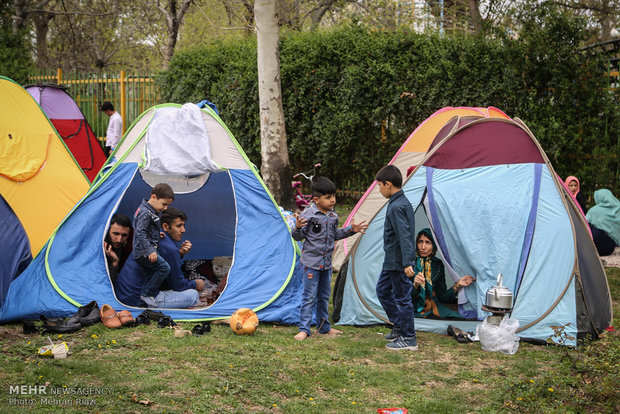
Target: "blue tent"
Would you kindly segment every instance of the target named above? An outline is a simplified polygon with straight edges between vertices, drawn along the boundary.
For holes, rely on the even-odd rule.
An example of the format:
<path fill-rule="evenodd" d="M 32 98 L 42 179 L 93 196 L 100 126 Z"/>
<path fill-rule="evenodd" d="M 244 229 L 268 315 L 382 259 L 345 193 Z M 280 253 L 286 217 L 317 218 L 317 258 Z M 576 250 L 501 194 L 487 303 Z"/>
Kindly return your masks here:
<path fill-rule="evenodd" d="M 447 289 L 462 275 L 473 275 L 477 281 L 459 292 L 458 309 L 464 319 L 458 320 L 415 318 L 416 329 L 445 334 L 449 324 L 471 332 L 489 314 L 481 309 L 488 289 L 497 283 L 497 275 L 502 272 L 504 283 L 514 294 L 514 306 L 511 316 L 520 322 L 518 335 L 543 341 L 553 336 L 555 326 L 565 326 L 565 332 L 574 338 L 590 335 L 595 337 L 606 329 L 612 319 L 611 298 L 605 273 L 582 215 L 558 178 L 544 152 L 527 127 L 519 120 L 457 116 L 448 121 L 435 137 L 428 152 L 403 184 L 403 190 L 415 210 L 416 232 L 429 226 L 438 245 L 438 255 L 444 262 L 447 273 Z M 389 322 L 376 296 L 375 288 L 383 259 L 383 229 L 387 202 L 382 199 L 374 182 L 365 201 L 375 203 L 373 212 L 363 217 L 348 217 L 355 220 L 368 219 L 370 228 L 354 241 L 342 266 L 336 284 L 333 318 L 340 324 L 363 325 Z M 404 177 L 409 165 L 399 165 Z M 577 341 L 571 340 L 566 344 L 574 345 Z"/>
<path fill-rule="evenodd" d="M 162 310 L 176 320 L 209 320 L 228 317 L 236 310 L 243 307 L 255 310 L 261 320 L 293 324 L 298 322 L 300 279 L 297 248 L 284 219 L 256 169 L 217 114 L 209 107 L 200 109 L 195 105 L 162 104 L 149 109 L 134 122 L 112 155 L 112 161 L 102 170 L 85 197 L 65 219 L 27 269 L 11 283 L 0 309 L 0 321 L 37 318 L 41 315 L 57 317 L 73 314 L 78 307 L 95 299 L 100 306 L 107 303 L 117 310 L 128 309 L 136 316 L 143 309 L 126 306 L 117 300 L 109 275 L 102 244 L 112 215 L 117 212 L 132 216 L 143 197 L 148 197 L 152 186 L 161 181 L 170 184 L 176 193 L 173 206 L 186 212 L 189 218 L 185 238 L 192 241 L 193 249 L 184 259 L 209 259 L 219 256 L 233 257 L 225 289 L 210 307 L 192 310 Z"/>
<path fill-rule="evenodd" d="M 9 247 L 14 254 L 8 254 L 5 251 L 0 257 L 0 303 L 2 303 L 7 292 L 10 284 L 27 266 L 32 260 L 31 250 L 29 240 L 24 228 L 16 215 L 4 198 L 0 194 L 0 226 L 3 230 L 0 234 L 0 246 L 4 246 L 8 249 Z"/>

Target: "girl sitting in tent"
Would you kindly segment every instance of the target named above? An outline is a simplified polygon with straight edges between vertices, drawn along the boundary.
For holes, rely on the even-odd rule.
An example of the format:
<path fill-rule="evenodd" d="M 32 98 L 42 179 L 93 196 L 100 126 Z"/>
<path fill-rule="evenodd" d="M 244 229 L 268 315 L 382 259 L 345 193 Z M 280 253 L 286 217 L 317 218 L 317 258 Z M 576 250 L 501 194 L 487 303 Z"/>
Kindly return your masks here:
<path fill-rule="evenodd" d="M 476 280 L 468 275 L 462 277 L 450 288 L 446 288 L 445 271 L 443 262 L 435 256 L 437 248 L 430 229 L 426 228 L 420 231 L 416 238 L 416 259 L 414 271 L 416 273 L 413 283 L 412 296 L 416 318 L 433 316 L 441 318 L 463 318 L 459 313 L 449 308 L 446 304 L 455 303 L 460 288 L 468 286 Z"/>

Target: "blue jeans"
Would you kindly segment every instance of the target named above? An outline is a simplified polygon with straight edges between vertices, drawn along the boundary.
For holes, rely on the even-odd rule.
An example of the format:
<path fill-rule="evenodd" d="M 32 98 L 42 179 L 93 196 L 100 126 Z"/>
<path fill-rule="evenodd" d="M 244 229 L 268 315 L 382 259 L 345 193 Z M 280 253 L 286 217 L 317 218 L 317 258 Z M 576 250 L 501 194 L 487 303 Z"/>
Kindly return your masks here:
<path fill-rule="evenodd" d="M 154 297 L 153 303 L 147 303 L 148 306 L 154 308 L 183 309 L 195 306 L 199 301 L 199 295 L 197 291 L 193 289 L 188 289 L 180 292 L 171 290 L 161 291 Z"/>
<path fill-rule="evenodd" d="M 396 270 L 392 271 L 382 270 L 376 285 L 376 290 L 377 296 L 381 304 L 389 319 L 404 337 L 416 337 L 415 333 L 414 310 L 411 296 L 411 292 L 413 285 L 412 280 L 405 275 L 404 271 Z"/>
<path fill-rule="evenodd" d="M 136 260 L 144 270 L 146 276 L 145 277 L 144 283 L 139 296 L 150 297 L 155 296 L 159 290 L 159 287 L 168 276 L 170 272 L 170 265 L 162 258 L 160 254 L 157 254 L 157 260 L 152 263 L 149 261 L 148 257 L 142 256 Z"/>
<path fill-rule="evenodd" d="M 305 332 L 310 335 L 310 328 L 312 321 L 312 313 L 316 309 L 316 322 L 319 333 L 326 333 L 330 331 L 331 327 L 328 318 L 328 307 L 331 290 L 331 281 L 332 269 L 318 270 L 306 267 L 305 266 L 302 284 L 303 288 L 302 300 L 300 310 L 300 319 L 299 330 Z"/>

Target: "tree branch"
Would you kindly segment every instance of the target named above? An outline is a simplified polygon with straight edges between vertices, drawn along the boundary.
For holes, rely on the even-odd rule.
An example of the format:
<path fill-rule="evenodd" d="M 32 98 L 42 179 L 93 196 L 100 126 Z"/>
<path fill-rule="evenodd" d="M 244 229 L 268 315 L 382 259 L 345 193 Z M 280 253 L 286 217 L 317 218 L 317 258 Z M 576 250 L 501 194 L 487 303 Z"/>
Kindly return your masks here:
<path fill-rule="evenodd" d="M 63 12 L 51 10 L 39 9 L 33 9 L 28 11 L 31 13 L 38 13 L 55 15 L 66 16 L 73 15 L 77 15 L 93 17 L 97 17 L 116 14 L 117 12 L 114 11 L 110 12 L 97 13 L 75 12 Z"/>
<path fill-rule="evenodd" d="M 572 4 L 555 0 L 557 1 L 551 1 L 551 3 L 564 7 L 575 10 L 589 10 L 596 11 L 602 13 L 608 13 L 612 11 L 612 7 L 606 7 L 602 6 L 600 7 L 593 4 L 592 5 L 588 4 L 584 4 L 580 2 L 574 3 Z"/>

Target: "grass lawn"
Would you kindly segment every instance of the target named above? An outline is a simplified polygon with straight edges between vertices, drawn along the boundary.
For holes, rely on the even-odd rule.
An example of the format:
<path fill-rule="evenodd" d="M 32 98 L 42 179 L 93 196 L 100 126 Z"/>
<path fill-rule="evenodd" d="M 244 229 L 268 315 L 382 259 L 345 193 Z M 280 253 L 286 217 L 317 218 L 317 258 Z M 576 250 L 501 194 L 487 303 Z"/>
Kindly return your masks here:
<path fill-rule="evenodd" d="M 314 336 L 302 342 L 295 341 L 296 327 L 262 323 L 254 336 L 236 336 L 227 325 L 214 325 L 211 333 L 200 337 L 174 338 L 172 330 L 154 325 L 112 330 L 98 324 L 60 338 L 56 334 L 50 339 L 71 343 L 70 355 L 63 361 L 37 355 L 37 349 L 49 343 L 46 336 L 22 334 L 20 324 L 0 325 L 0 413 L 23 412 L 25 403 L 41 412 L 181 413 L 376 413 L 378 408 L 407 407 L 410 413 L 523 412 L 618 412 L 620 405 L 618 390 L 620 374 L 620 337 L 616 331 L 578 349 L 538 346 L 522 343 L 516 355 L 511 356 L 481 351 L 479 343 L 460 344 L 448 336 L 419 332 L 419 352 L 389 351 L 382 336 L 390 331 L 386 326 L 364 327 L 337 326 L 345 333 L 335 338 Z M 615 314 L 619 315 L 620 268 L 607 268 Z M 46 386 L 47 395 L 15 395 L 10 386 Z M 84 395 L 50 395 L 51 389 L 92 393 Z M 194 324 L 186 323 L 183 327 L 190 330 Z M 148 406 L 139 401 L 150 401 Z"/>

